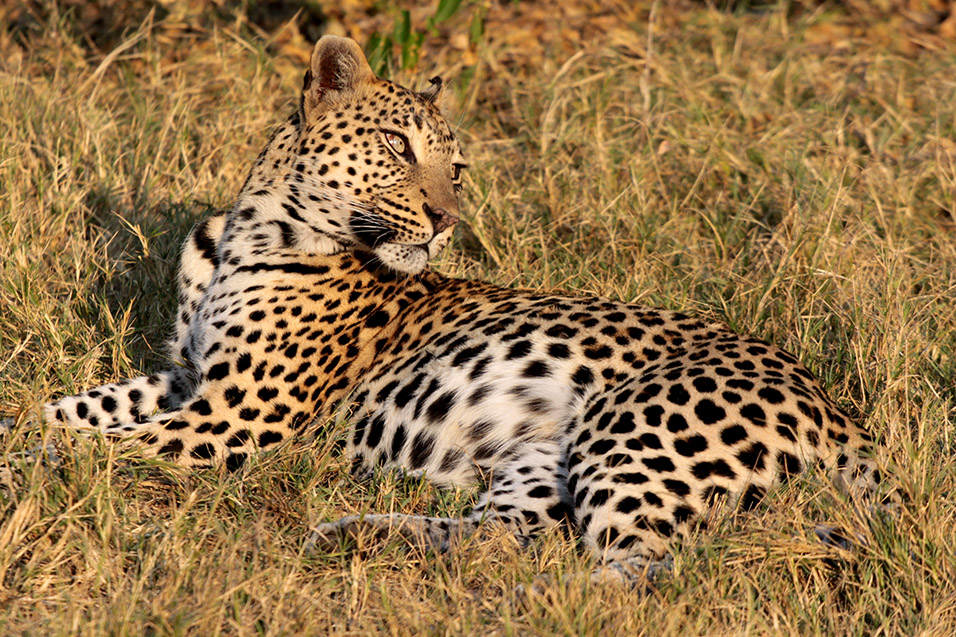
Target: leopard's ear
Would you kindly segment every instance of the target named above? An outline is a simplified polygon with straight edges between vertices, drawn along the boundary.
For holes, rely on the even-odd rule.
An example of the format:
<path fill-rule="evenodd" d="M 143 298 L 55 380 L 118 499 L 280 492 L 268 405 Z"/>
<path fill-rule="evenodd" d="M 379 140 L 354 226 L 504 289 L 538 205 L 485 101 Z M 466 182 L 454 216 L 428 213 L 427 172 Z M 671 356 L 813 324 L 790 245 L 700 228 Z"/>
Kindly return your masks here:
<path fill-rule="evenodd" d="M 435 76 L 429 80 L 429 86 L 425 89 L 419 92 L 418 95 L 427 102 L 436 105 L 441 113 L 446 119 L 450 119 L 450 113 L 452 109 L 452 99 L 451 92 L 444 89 L 444 83 L 441 77 Z"/>
<path fill-rule="evenodd" d="M 302 98 L 302 109 L 306 119 L 310 119 L 323 102 L 333 96 L 353 89 L 360 84 L 374 79 L 375 75 L 370 67 L 360 46 L 352 39 L 329 35 L 325 35 L 317 42 L 313 51 L 309 70 L 305 74 Z"/>
<path fill-rule="evenodd" d="M 443 79 L 439 76 L 434 76 L 429 81 L 429 87 L 419 92 L 419 96 L 427 102 L 431 103 L 435 103 L 443 93 L 444 84 Z"/>

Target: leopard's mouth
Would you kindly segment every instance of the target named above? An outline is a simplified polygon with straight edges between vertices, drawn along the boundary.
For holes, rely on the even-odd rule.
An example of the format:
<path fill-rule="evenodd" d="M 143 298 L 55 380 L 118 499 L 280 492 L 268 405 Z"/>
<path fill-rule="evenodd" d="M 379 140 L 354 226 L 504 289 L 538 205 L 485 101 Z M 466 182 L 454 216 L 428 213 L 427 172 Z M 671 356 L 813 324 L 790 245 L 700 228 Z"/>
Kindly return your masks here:
<path fill-rule="evenodd" d="M 450 233 L 442 231 L 434 234 L 431 238 L 426 241 L 416 243 L 384 242 L 378 246 L 372 247 L 373 251 L 385 245 L 391 245 L 400 246 L 404 248 L 423 251 L 429 259 L 435 257 L 444 247 L 450 239 Z"/>

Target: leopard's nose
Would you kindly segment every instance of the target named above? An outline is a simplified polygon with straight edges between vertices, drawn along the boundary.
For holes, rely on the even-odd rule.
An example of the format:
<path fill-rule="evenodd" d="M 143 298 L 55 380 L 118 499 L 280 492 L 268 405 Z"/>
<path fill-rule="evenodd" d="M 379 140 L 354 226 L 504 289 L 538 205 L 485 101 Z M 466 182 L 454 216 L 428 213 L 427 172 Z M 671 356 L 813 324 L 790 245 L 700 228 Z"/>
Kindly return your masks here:
<path fill-rule="evenodd" d="M 441 208 L 436 209 L 431 207 L 426 203 L 423 207 L 425 214 L 433 224 L 434 234 L 438 234 L 445 229 L 454 225 L 459 221 L 459 217 L 452 214 Z"/>

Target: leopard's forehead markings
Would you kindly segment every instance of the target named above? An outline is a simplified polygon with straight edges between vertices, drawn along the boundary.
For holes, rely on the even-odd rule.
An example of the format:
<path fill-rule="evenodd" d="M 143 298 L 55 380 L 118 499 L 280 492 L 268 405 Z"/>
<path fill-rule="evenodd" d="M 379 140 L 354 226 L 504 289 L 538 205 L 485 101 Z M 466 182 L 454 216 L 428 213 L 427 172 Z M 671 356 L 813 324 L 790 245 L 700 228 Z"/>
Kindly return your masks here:
<path fill-rule="evenodd" d="M 453 143 L 457 140 L 448 123 L 435 105 L 419 94 L 394 84 L 386 80 L 382 80 L 380 85 L 369 105 L 378 109 L 373 116 L 382 122 L 401 129 L 415 128 L 427 133 L 437 135 L 437 141 Z"/>

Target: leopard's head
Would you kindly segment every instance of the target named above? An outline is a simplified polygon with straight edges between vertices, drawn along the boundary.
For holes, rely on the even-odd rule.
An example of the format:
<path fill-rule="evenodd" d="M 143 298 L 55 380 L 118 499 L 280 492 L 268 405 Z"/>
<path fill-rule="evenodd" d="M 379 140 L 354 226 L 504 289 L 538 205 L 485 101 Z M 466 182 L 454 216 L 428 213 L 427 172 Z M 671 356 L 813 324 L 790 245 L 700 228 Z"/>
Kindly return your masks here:
<path fill-rule="evenodd" d="M 459 214 L 458 195 L 461 189 L 461 172 L 465 168 L 461 148 L 439 107 L 442 85 L 440 78 L 433 79 L 428 89 L 417 93 L 375 76 L 358 44 L 350 39 L 326 35 L 316 45 L 305 78 L 298 115 L 270 143 L 256 165 L 262 177 L 268 175 L 270 188 L 280 180 L 290 193 L 281 205 L 299 246 L 320 246 L 309 252 L 351 250 L 371 253 L 390 269 L 415 274 L 448 243 Z M 244 191 L 268 190 L 251 178 Z"/>

